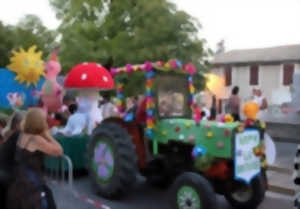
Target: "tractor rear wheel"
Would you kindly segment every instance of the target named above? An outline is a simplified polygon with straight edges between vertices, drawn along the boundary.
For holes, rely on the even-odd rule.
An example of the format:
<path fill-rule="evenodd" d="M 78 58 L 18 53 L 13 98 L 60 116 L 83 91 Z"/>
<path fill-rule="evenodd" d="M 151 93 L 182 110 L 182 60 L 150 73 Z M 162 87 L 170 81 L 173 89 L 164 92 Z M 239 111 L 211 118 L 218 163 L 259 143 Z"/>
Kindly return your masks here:
<path fill-rule="evenodd" d="M 88 150 L 89 160 L 89 172 L 91 177 L 99 192 L 103 197 L 111 199 L 119 199 L 127 191 L 129 186 L 135 183 L 137 171 L 137 157 L 136 152 L 130 137 L 126 129 L 117 124 L 110 122 L 104 122 L 94 130 Z"/>

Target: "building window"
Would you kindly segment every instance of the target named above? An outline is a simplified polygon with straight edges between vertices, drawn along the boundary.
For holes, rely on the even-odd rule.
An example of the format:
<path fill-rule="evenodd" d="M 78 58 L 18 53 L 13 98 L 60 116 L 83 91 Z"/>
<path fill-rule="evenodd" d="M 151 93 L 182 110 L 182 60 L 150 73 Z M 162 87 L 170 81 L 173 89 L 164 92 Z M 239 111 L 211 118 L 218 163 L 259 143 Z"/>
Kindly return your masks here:
<path fill-rule="evenodd" d="M 258 83 L 259 79 L 259 67 L 258 65 L 254 65 L 250 67 L 250 85 L 258 85 L 259 81 Z"/>
<path fill-rule="evenodd" d="M 283 71 L 283 85 L 287 86 L 288 85 L 292 84 L 293 82 L 294 66 L 294 64 L 284 64 Z"/>
<path fill-rule="evenodd" d="M 224 72 L 225 70 L 224 74 L 225 72 L 225 84 L 226 86 L 230 86 L 232 83 L 232 68 L 230 66 L 226 66 L 228 67 L 225 67 Z"/>

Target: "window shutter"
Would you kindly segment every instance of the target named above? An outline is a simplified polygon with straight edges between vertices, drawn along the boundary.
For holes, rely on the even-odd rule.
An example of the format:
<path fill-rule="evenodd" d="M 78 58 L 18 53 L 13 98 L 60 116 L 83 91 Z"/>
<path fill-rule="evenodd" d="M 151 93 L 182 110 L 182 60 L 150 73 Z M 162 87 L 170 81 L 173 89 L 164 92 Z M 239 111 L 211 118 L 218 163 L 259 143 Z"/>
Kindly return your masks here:
<path fill-rule="evenodd" d="M 232 68 L 230 66 L 226 66 L 228 67 L 225 67 L 225 84 L 226 86 L 230 86 L 232 83 Z"/>
<path fill-rule="evenodd" d="M 250 67 L 250 85 L 258 85 L 259 83 L 258 84 L 259 78 L 259 67 L 258 65 L 254 65 Z"/>
<path fill-rule="evenodd" d="M 221 114 L 222 112 L 222 108 L 223 104 L 222 99 L 219 99 L 218 106 L 218 113 Z"/>
<path fill-rule="evenodd" d="M 288 85 L 292 84 L 293 82 L 294 66 L 293 64 L 284 64 L 284 69 L 282 70 L 284 70 L 283 74 L 284 72 L 283 79 L 283 85 L 287 86 Z"/>

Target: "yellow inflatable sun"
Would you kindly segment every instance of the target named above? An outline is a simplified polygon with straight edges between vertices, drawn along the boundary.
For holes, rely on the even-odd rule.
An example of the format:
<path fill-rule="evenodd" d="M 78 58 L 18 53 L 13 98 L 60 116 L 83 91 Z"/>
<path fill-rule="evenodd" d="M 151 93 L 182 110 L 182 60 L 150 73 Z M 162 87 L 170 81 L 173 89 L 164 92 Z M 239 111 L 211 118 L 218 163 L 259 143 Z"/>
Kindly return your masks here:
<path fill-rule="evenodd" d="M 9 69 L 17 74 L 15 80 L 16 80 L 21 83 L 26 83 L 27 87 L 31 84 L 32 84 L 36 85 L 39 80 L 41 76 L 44 76 L 44 63 L 42 59 L 41 60 L 42 55 L 42 51 L 36 52 L 36 46 L 32 46 L 27 50 L 29 51 L 25 51 L 22 47 L 19 52 L 15 51 L 12 51 L 12 52 L 14 56 L 10 58 L 10 65 L 7 66 Z"/>

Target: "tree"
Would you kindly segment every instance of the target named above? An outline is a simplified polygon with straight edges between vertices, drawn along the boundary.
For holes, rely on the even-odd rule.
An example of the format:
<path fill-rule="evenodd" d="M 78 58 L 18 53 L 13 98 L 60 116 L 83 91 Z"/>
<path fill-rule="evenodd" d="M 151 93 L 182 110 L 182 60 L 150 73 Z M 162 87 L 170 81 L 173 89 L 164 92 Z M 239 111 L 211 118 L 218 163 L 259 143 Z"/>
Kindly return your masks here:
<path fill-rule="evenodd" d="M 8 26 L 2 25 L 4 24 L 0 21 L 0 59 L 0 68 L 5 67 L 9 62 L 9 57 L 10 51 L 14 46 L 14 42 L 13 33 L 14 35 L 12 28 Z"/>
<path fill-rule="evenodd" d="M 197 20 L 182 11 L 178 11 L 175 5 L 165 0 L 141 0 L 137 1 L 127 0 L 50 0 L 51 5 L 54 7 L 58 18 L 62 21 L 58 31 L 62 34 L 61 47 L 61 59 L 64 71 L 67 71 L 78 62 L 93 61 L 114 67 L 123 66 L 129 63 L 135 63 L 139 64 L 147 61 L 167 61 L 172 58 L 176 58 L 185 63 L 192 61 L 203 72 L 206 68 L 206 63 L 202 60 L 210 54 L 205 47 L 205 40 L 198 39 L 198 33 L 201 26 Z M 142 80 L 132 75 L 131 79 L 138 80 Z"/>
<path fill-rule="evenodd" d="M 46 27 L 43 24 L 39 17 L 38 17 L 34 15 L 27 15 L 21 19 L 18 23 L 14 30 L 15 34 L 15 46 L 18 47 L 23 46 L 21 47 L 27 48 L 33 45 L 37 45 L 38 49 L 42 51 L 45 59 L 51 51 L 55 48 L 57 44 L 56 42 L 57 32 L 55 31 L 50 30 Z"/>
<path fill-rule="evenodd" d="M 101 0 L 79 0 L 75 1 L 65 0 L 50 0 L 51 4 L 55 9 L 57 13 L 57 17 L 62 20 L 60 31 L 62 35 L 61 45 L 64 50 L 63 56 L 64 66 L 70 68 L 74 62 L 87 59 L 105 63 L 112 58 L 114 66 L 120 66 L 129 63 L 140 63 L 146 60 L 154 61 L 161 60 L 166 60 L 176 57 L 184 62 L 191 61 L 199 62 L 203 56 L 207 56 L 206 50 L 204 50 L 204 40 L 199 40 L 197 36 L 200 25 L 196 20 L 184 12 L 177 10 L 175 5 L 164 0 L 141 0 L 137 1 L 127 0 L 113 0 L 109 1 Z M 74 59 L 75 56 L 80 59 Z"/>
<path fill-rule="evenodd" d="M 11 51 L 18 48 L 22 47 L 26 49 L 33 45 L 37 45 L 38 49 L 43 52 L 43 58 L 46 58 L 51 50 L 55 47 L 56 43 L 55 41 L 57 34 L 55 31 L 48 30 L 42 23 L 40 19 L 36 16 L 32 15 L 27 15 L 19 21 L 19 23 L 15 26 L 9 25 L 5 25 L 0 22 L 0 67 L 6 67 L 9 63 L 9 59 L 11 56 Z"/>

